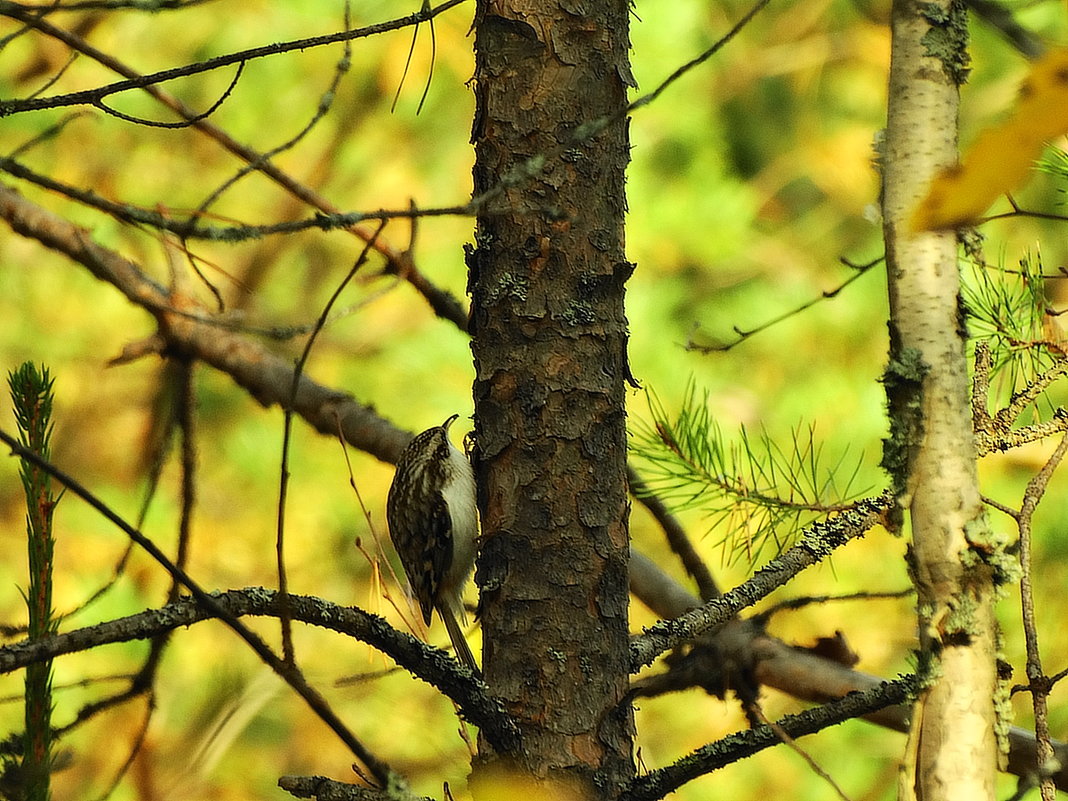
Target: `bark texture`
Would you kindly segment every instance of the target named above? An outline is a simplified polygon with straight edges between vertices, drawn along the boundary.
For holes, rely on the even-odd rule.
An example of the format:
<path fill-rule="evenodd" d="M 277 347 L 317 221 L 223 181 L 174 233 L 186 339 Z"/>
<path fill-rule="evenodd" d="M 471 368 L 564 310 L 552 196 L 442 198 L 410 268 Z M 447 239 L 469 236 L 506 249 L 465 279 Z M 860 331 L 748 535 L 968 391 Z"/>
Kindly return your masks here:
<path fill-rule="evenodd" d="M 584 795 L 606 797 L 633 773 L 631 712 L 624 700 L 628 680 L 627 575 L 628 551 L 624 383 L 627 378 L 624 283 L 632 270 L 623 252 L 624 174 L 629 149 L 623 110 L 628 82 L 628 4 L 622 0 L 480 0 L 476 14 L 475 196 L 488 198 L 479 213 L 475 245 L 469 252 L 477 450 L 483 542 L 477 577 L 481 590 L 485 677 L 521 723 L 524 744 L 517 767 L 526 775 L 579 788 Z M 479 771 L 488 772 L 497 758 L 484 750 L 472 783 L 477 793 Z"/>
<path fill-rule="evenodd" d="M 883 461 L 894 478 L 899 504 L 910 513 L 913 538 L 910 559 L 918 596 L 921 667 L 928 668 L 929 684 L 916 705 L 911 742 L 914 769 L 902 796 L 927 801 L 992 798 L 998 761 L 995 736 L 996 654 L 992 572 L 985 561 L 986 531 L 978 489 L 959 283 L 956 238 L 953 232 L 912 234 L 908 219 L 937 171 L 956 162 L 958 85 L 966 73 L 966 18 L 960 3 L 895 0 L 893 7 L 893 43 L 884 174 L 884 219 L 889 277 L 891 361 L 885 376 L 892 424 Z"/>

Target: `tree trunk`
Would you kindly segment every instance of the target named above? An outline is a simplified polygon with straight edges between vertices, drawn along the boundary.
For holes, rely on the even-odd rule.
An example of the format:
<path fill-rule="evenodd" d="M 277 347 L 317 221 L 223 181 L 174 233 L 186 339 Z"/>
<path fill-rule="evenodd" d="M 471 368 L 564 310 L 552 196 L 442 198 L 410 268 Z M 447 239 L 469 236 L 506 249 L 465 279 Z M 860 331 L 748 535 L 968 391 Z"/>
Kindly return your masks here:
<path fill-rule="evenodd" d="M 884 174 L 884 221 L 889 279 L 891 361 L 885 377 L 892 425 L 883 460 L 894 479 L 900 505 L 909 510 L 913 535 L 910 559 L 918 594 L 921 669 L 927 670 L 929 685 L 916 704 L 910 746 L 914 769 L 902 789 L 902 797 L 929 801 L 992 798 L 997 765 L 994 700 L 997 688 L 992 576 L 983 559 L 985 528 L 977 482 L 955 234 L 951 232 L 913 234 L 908 220 L 937 171 L 956 162 L 958 85 L 966 74 L 966 15 L 961 3 L 894 0 L 892 56 Z"/>
<path fill-rule="evenodd" d="M 623 249 L 624 175 L 629 150 L 624 109 L 628 82 L 628 4 L 624 1 L 580 3 L 564 0 L 480 0 L 476 14 L 475 196 L 493 195 L 479 210 L 475 246 L 469 253 L 478 477 L 484 542 L 477 577 L 480 586 L 485 680 L 520 722 L 525 744 L 518 768 L 525 776 L 572 784 L 591 797 L 607 797 L 633 773 L 631 710 L 623 701 L 628 684 L 628 550 L 624 384 L 627 377 L 624 284 L 631 270 Z M 483 744 L 472 785 L 478 798 L 480 776 L 491 774 L 500 761 Z M 581 125 L 613 116 L 606 128 L 592 138 L 575 134 Z"/>

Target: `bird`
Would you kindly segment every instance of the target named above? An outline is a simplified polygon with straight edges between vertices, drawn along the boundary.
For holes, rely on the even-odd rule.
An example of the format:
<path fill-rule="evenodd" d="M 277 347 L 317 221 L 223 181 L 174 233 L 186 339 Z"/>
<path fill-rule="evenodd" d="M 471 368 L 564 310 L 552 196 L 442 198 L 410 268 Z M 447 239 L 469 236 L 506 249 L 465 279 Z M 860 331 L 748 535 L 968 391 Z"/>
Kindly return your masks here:
<path fill-rule="evenodd" d="M 454 414 L 441 424 L 417 434 L 401 453 L 387 498 L 386 515 L 390 536 L 427 627 L 431 624 L 433 611 L 437 610 L 445 625 L 458 659 L 476 675 L 482 675 L 467 643 L 460 621 L 467 621 L 463 603 L 463 590 L 473 568 L 477 552 L 478 520 L 474 474 L 470 461 L 449 439 L 448 429 L 459 416 Z"/>

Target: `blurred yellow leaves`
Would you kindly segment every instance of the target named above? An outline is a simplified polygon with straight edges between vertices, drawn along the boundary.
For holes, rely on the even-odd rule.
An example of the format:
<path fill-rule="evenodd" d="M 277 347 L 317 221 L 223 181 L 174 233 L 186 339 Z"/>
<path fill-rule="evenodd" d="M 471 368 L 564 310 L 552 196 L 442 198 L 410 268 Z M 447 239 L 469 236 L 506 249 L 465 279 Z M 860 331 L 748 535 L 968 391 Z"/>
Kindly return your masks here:
<path fill-rule="evenodd" d="M 1050 53 L 1036 63 L 1031 73 L 1021 87 L 1018 103 L 1009 118 L 1000 125 L 984 131 L 972 146 L 962 163 L 945 169 L 934 179 L 926 197 L 920 202 L 912 216 L 911 224 L 914 231 L 947 229 L 976 223 L 999 195 L 1009 193 L 1022 184 L 1032 164 L 1047 141 L 1068 131 L 1068 49 L 1060 49 Z"/>

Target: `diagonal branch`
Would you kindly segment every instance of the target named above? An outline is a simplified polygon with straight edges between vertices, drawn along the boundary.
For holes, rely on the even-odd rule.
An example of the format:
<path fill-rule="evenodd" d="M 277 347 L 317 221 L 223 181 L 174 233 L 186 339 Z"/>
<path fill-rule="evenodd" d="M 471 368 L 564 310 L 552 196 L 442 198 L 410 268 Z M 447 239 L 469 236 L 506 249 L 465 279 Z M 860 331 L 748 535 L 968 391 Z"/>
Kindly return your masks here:
<path fill-rule="evenodd" d="M 236 140 L 209 120 L 204 119 L 180 100 L 153 83 L 142 87 L 145 92 L 173 111 L 193 128 L 213 140 L 228 152 L 255 168 L 295 198 L 327 215 L 338 216 L 342 211 L 312 189 L 291 176 L 257 150 Z M 452 322 L 463 331 L 467 326 L 467 314 L 458 300 L 450 293 L 432 284 L 415 266 L 410 252 L 396 250 L 383 238 L 374 239 L 374 228 L 357 225 L 355 220 L 343 225 L 347 231 L 366 242 L 374 241 L 375 250 L 386 259 L 388 272 L 401 277 L 423 296 L 437 315 Z M 63 43 L 75 52 L 82 54 L 130 80 L 140 80 L 145 77 L 111 54 L 97 48 L 76 33 L 53 25 L 45 19 L 14 6 L 10 15 L 43 34 Z M 0 3 L 0 13 L 14 5 Z"/>
<path fill-rule="evenodd" d="M 320 693 L 309 685 L 299 670 L 283 662 L 262 639 L 216 602 L 215 597 L 208 593 L 181 568 L 174 564 L 153 542 L 132 526 L 73 477 L 65 473 L 6 433 L 0 430 L 0 440 L 10 448 L 12 454 L 44 470 L 73 494 L 79 497 L 121 530 L 170 574 L 173 579 L 192 594 L 197 605 L 221 620 L 233 631 L 280 677 L 303 699 L 308 706 L 339 738 L 366 767 L 381 787 L 404 786 L 404 781 L 389 765 L 379 759 L 358 740 L 332 709 Z"/>
<path fill-rule="evenodd" d="M 884 707 L 905 702 L 915 690 L 915 678 L 910 676 L 890 682 L 885 682 L 862 693 L 855 693 L 822 706 L 784 717 L 774 723 L 739 732 L 707 745 L 670 765 L 650 772 L 633 780 L 620 796 L 623 801 L 655 801 L 666 796 L 688 782 L 780 743 L 782 732 L 794 738 L 813 733 Z"/>
<path fill-rule="evenodd" d="M 292 393 L 293 365 L 254 340 L 233 332 L 227 318 L 212 315 L 191 298 L 169 291 L 125 257 L 94 242 L 82 229 L 29 201 L 10 188 L 0 185 L 0 215 L 16 232 L 61 253 L 87 268 L 94 276 L 116 287 L 132 302 L 148 310 L 156 319 L 166 348 L 200 360 L 224 372 L 263 405 L 292 406 L 316 431 L 333 437 L 340 427 L 348 443 L 386 462 L 393 462 L 411 436 L 347 394 L 322 385 L 302 375 L 296 393 Z"/>
<path fill-rule="evenodd" d="M 975 14 L 1000 33 L 1022 54 L 1032 60 L 1041 57 L 1046 51 L 1046 46 L 1042 39 L 1029 29 L 1019 23 L 1012 10 L 996 0 L 967 0 L 966 4 Z"/>
<path fill-rule="evenodd" d="M 882 684 L 882 678 L 858 671 L 837 662 L 791 645 L 749 626 L 748 636 L 716 642 L 724 650 L 723 658 L 730 662 L 752 664 L 753 674 L 760 685 L 774 688 L 799 700 L 823 704 L 856 692 L 866 692 Z M 643 554 L 633 552 L 630 561 L 630 588 L 632 593 L 661 617 L 667 619 L 680 616 L 697 606 L 700 601 Z M 1021 777 L 1034 774 L 1037 761 L 1037 745 L 1035 733 L 1013 725 L 1007 732 L 1009 747 L 1007 771 Z M 907 704 L 896 704 L 864 715 L 864 719 L 879 726 L 904 733 L 908 731 L 911 710 Z M 1068 791 L 1068 746 L 1061 742 L 1053 742 L 1054 752 L 1062 767 L 1052 778 L 1060 790 Z M 699 684 L 703 677 L 695 676 Z"/>
<path fill-rule="evenodd" d="M 290 594 L 287 599 L 287 612 L 296 621 L 330 630 L 372 645 L 414 676 L 439 690 L 457 703 L 464 717 L 479 727 L 496 750 L 511 753 L 519 747 L 519 733 L 500 703 L 487 695 L 485 685 L 468 671 L 461 670 L 448 654 L 390 626 L 384 619 L 355 607 L 338 605 L 313 597 Z M 0 673 L 7 673 L 47 659 L 91 649 L 101 645 L 147 639 L 207 620 L 220 619 L 221 615 L 189 598 L 182 598 L 162 607 L 56 635 L 46 640 L 27 641 L 0 647 Z M 247 588 L 211 594 L 213 605 L 233 619 L 251 616 L 278 617 L 283 611 L 279 593 L 265 588 Z"/>
<path fill-rule="evenodd" d="M 887 491 L 881 495 L 856 502 L 851 509 L 840 513 L 829 520 L 815 523 L 805 528 L 799 543 L 765 565 L 748 580 L 729 592 L 674 619 L 662 621 L 650 627 L 631 643 L 631 667 L 633 672 L 650 663 L 659 655 L 676 646 L 724 623 L 741 610 L 756 603 L 803 570 L 823 560 L 836 549 L 850 540 L 862 536 L 875 525 L 882 523 L 892 503 L 892 496 Z"/>
<path fill-rule="evenodd" d="M 660 525 L 669 545 L 679 558 L 687 572 L 694 580 L 703 601 L 708 601 L 720 596 L 721 592 L 707 566 L 694 547 L 687 532 L 662 499 L 648 490 L 638 473 L 632 467 L 628 467 L 627 475 L 631 493 L 653 516 Z"/>
<path fill-rule="evenodd" d="M 355 29 L 252 48 L 227 54 L 200 62 L 119 81 L 92 89 L 60 95 L 0 101 L 0 117 L 30 111 L 79 105 L 98 105 L 103 98 L 120 92 L 142 88 L 178 78 L 202 73 L 259 58 L 363 38 L 419 24 L 465 1 L 447 0 L 434 8 L 427 6 L 415 13 L 404 17 Z M 0 2 L 0 14 L 36 27 L 39 19 L 24 7 L 12 2 Z"/>

